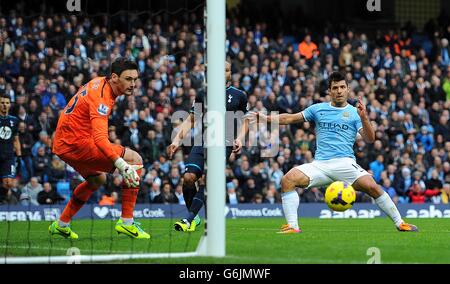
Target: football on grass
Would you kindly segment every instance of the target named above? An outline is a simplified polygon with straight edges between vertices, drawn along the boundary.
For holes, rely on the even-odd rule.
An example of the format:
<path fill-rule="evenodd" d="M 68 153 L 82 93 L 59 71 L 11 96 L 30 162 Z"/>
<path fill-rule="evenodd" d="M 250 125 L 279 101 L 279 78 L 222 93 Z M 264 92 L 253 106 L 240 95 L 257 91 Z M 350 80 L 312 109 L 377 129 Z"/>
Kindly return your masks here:
<path fill-rule="evenodd" d="M 352 207 L 356 199 L 356 193 L 351 185 L 341 181 L 336 181 L 329 185 L 326 190 L 325 195 L 325 201 L 329 208 L 335 211 L 344 211 Z"/>

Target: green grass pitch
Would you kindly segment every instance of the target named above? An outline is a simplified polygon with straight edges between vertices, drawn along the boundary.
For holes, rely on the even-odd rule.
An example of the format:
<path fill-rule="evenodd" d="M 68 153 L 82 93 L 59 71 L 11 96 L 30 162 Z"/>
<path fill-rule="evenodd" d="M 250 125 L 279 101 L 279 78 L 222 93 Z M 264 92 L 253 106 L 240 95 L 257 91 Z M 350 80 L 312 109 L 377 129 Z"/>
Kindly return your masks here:
<path fill-rule="evenodd" d="M 138 260 L 125 261 L 135 263 L 175 263 L 179 264 L 196 263 L 270 264 L 275 263 L 307 263 L 320 264 L 349 263 L 364 264 L 372 257 L 369 248 L 374 247 L 379 249 L 381 263 L 450 263 L 450 219 L 414 219 L 408 220 L 419 227 L 420 232 L 414 233 L 398 232 L 388 218 L 364 219 L 331 219 L 301 218 L 300 223 L 303 233 L 287 235 L 275 234 L 284 219 L 277 218 L 266 219 L 227 219 L 226 246 L 227 257 L 223 258 L 204 257 Z M 66 255 L 68 247 L 78 247 L 82 255 L 122 253 L 175 252 L 190 252 L 195 250 L 203 229 L 203 224 L 198 231 L 191 233 L 183 233 L 172 230 L 173 220 L 165 219 L 141 220 L 143 228 L 152 235 L 151 240 L 134 240 L 122 235 L 118 236 L 114 229 L 115 220 L 74 220 L 73 228 L 81 238 L 73 241 L 57 236 L 50 238 L 47 229 L 50 222 L 0 222 L 0 257 L 9 256 L 27 256 Z"/>

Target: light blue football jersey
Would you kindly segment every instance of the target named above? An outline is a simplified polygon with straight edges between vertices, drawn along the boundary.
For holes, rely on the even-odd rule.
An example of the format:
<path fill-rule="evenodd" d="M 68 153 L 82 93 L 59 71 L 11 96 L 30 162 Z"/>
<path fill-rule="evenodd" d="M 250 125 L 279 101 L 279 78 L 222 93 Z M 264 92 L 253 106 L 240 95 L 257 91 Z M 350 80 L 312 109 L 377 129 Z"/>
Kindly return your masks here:
<path fill-rule="evenodd" d="M 315 160 L 327 160 L 335 158 L 348 157 L 355 159 L 353 148 L 358 131 L 362 128 L 362 123 L 356 108 L 349 104 L 343 108 L 334 107 L 329 103 L 318 103 L 310 106 L 303 111 L 303 115 L 306 121 L 315 122 L 316 136 L 316 145 Z"/>

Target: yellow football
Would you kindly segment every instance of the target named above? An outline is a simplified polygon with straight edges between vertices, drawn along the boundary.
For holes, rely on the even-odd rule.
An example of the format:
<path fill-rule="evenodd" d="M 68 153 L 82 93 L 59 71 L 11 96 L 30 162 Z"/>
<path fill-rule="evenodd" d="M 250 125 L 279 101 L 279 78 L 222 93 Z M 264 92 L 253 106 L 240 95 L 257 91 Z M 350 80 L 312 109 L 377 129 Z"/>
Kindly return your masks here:
<path fill-rule="evenodd" d="M 325 201 L 329 208 L 335 211 L 344 211 L 352 207 L 356 199 L 356 193 L 351 185 L 341 181 L 336 181 L 329 185 L 326 190 L 325 195 Z"/>

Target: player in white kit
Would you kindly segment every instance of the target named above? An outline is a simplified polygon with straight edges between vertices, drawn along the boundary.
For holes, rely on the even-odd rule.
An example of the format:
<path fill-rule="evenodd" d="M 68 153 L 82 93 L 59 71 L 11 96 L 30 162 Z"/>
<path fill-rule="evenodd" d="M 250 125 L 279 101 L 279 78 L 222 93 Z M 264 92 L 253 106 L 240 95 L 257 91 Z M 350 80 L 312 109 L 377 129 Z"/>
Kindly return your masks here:
<path fill-rule="evenodd" d="M 370 174 L 356 163 L 353 151 L 353 146 L 358 132 L 367 143 L 373 143 L 375 139 L 375 132 L 371 124 L 361 97 L 359 97 L 357 107 L 348 104 L 349 88 L 344 75 L 338 72 L 334 72 L 329 76 L 328 91 L 331 97 L 331 102 L 325 103 L 318 103 L 310 106 L 303 111 L 295 114 L 284 114 L 269 116 L 253 112 L 249 114 L 252 120 L 258 118 L 269 122 L 275 121 L 281 124 L 290 124 L 308 121 L 315 122 L 317 147 L 314 162 L 301 165 L 292 169 L 282 178 L 281 185 L 283 209 L 287 223 L 281 227 L 280 233 L 297 233 L 301 232 L 298 221 L 299 196 L 294 188 L 298 187 L 304 188 L 326 186 L 335 181 L 342 181 L 352 185 L 355 190 L 364 192 L 374 198 L 376 203 L 393 221 L 399 231 L 418 231 L 417 227 L 403 221 L 397 208 L 387 193 L 378 185 Z"/>

